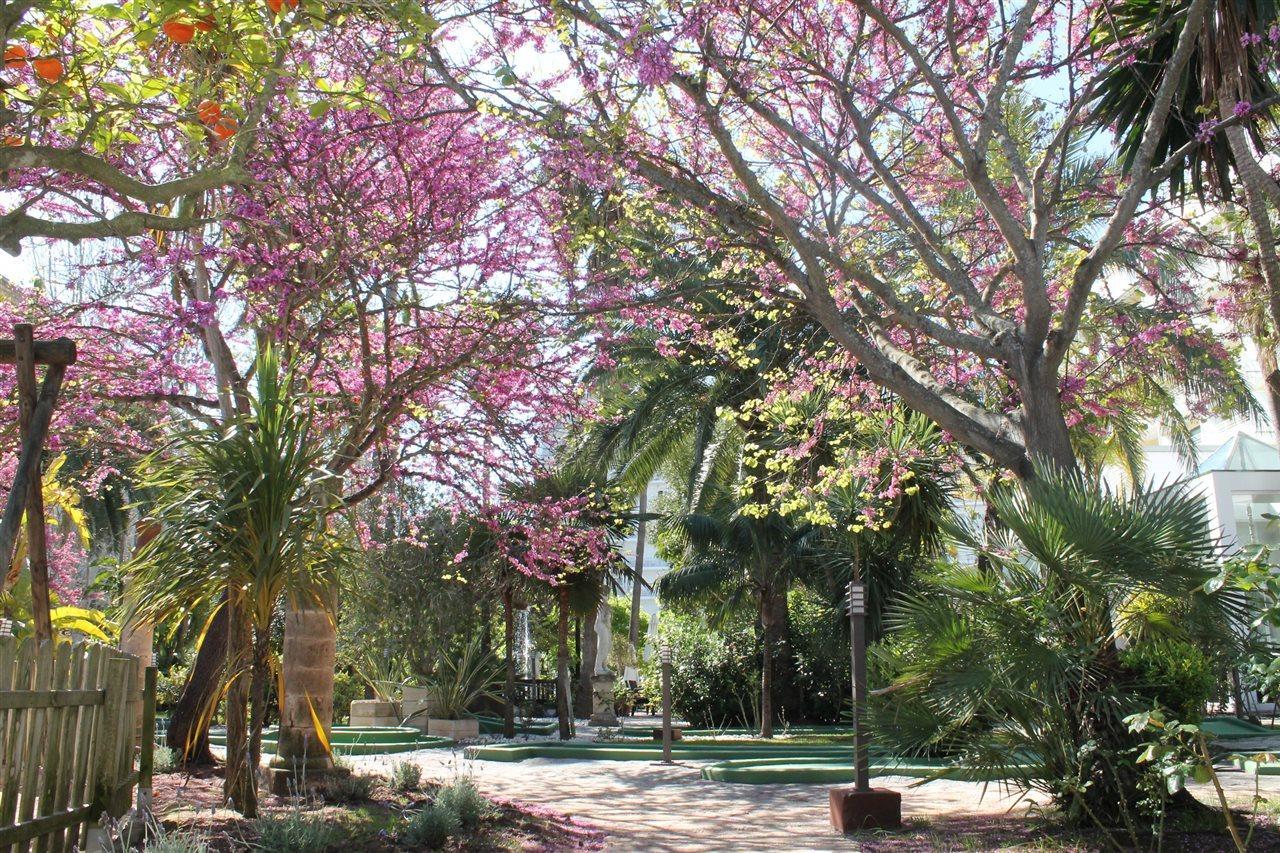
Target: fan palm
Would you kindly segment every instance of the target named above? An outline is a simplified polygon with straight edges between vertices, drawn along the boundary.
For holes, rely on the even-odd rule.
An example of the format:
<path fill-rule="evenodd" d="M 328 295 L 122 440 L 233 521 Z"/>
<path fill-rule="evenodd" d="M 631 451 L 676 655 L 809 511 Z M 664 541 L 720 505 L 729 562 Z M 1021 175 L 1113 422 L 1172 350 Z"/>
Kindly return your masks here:
<path fill-rule="evenodd" d="M 226 609 L 229 629 L 226 670 L 227 748 L 226 797 L 249 815 L 256 811 L 256 771 L 265 716 L 266 683 L 273 662 L 269 642 L 271 620 L 283 597 L 323 601 L 349 554 L 344 539 L 331 526 L 330 476 L 323 464 L 322 434 L 313 423 L 307 402 L 294 394 L 290 377 L 282 372 L 273 350 L 266 346 L 256 362 L 256 390 L 249 413 L 220 428 L 185 429 L 141 464 L 138 475 L 155 496 L 150 517 L 161 529 L 128 567 L 137 586 L 135 615 L 157 624 L 169 623 L 203 603 Z M 251 726 L 247 718 L 251 688 L 254 714 Z"/>
<path fill-rule="evenodd" d="M 1275 106 L 1280 96 L 1272 61 L 1265 53 L 1276 48 L 1270 37 L 1280 20 L 1280 5 L 1273 0 L 1212 0 L 1156 151 L 1157 160 L 1191 145 L 1191 152 L 1169 178 L 1170 190 L 1177 196 L 1232 198 L 1238 188 L 1257 243 L 1258 262 L 1268 297 L 1272 340 L 1258 340 L 1273 399 L 1272 414 L 1280 431 L 1280 377 L 1275 375 L 1274 336 L 1280 328 L 1280 266 L 1271 209 L 1280 204 L 1280 183 L 1259 161 L 1256 150 L 1263 150 L 1263 123 L 1275 124 Z M 1192 0 L 1120 0 L 1100 5 L 1093 36 L 1095 46 L 1110 62 L 1097 87 L 1093 120 L 1098 128 L 1115 128 L 1120 163 L 1127 170 L 1146 136 L 1146 126 L 1168 57 L 1181 34 L 1193 5 Z M 1228 124 L 1214 131 L 1216 121 Z"/>
<path fill-rule="evenodd" d="M 1082 474 L 1042 471 L 1034 482 L 998 488 L 990 499 L 1005 527 L 985 542 L 971 530 L 955 529 L 954 536 L 986 558 L 974 566 L 943 566 L 923 590 L 903 597 L 890 613 L 893 640 L 880 651 L 892 679 L 873 709 L 872 722 L 878 739 L 904 754 L 943 753 L 962 766 L 1049 794 L 1073 818 L 1119 825 L 1133 801 L 1139 772 L 1129 752 L 1133 745 L 1122 719 L 1149 708 L 1147 684 L 1121 664 L 1117 643 L 1140 636 L 1149 617 L 1133 603 L 1159 601 L 1180 611 L 1167 621 L 1187 640 L 1220 645 L 1236 644 L 1229 625 L 1244 614 L 1244 601 L 1225 591 L 1207 593 L 1205 585 L 1217 572 L 1218 545 L 1211 537 L 1208 510 L 1201 498 L 1173 488 L 1121 497 L 1091 485 Z"/>

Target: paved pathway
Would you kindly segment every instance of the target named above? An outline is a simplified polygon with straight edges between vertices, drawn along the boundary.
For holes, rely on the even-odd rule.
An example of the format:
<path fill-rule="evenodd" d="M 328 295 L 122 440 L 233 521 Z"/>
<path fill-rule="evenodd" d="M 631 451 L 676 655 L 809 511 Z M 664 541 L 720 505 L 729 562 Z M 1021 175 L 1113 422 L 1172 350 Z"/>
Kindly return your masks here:
<path fill-rule="evenodd" d="M 825 785 L 744 785 L 717 783 L 700 779 L 701 762 L 688 762 L 669 767 L 653 763 L 542 759 L 514 762 L 469 761 L 457 750 L 427 750 L 395 756 L 371 756 L 350 760 L 359 767 L 389 774 L 392 763 L 410 759 L 424 768 L 425 778 L 445 780 L 459 774 L 471 775 L 485 794 L 543 806 L 584 820 L 608 832 L 610 850 L 665 851 L 719 851 L 729 850 L 816 851 L 857 849 L 854 843 L 834 835 L 830 830 Z M 1024 813 L 1030 802 L 1016 799 L 996 785 L 954 781 L 938 781 L 914 787 L 918 779 L 882 777 L 875 784 L 899 789 L 904 795 L 904 817 L 930 818 Z M 1223 770 L 1222 779 L 1234 804 L 1247 807 L 1253 794 L 1253 776 Z M 1280 801 L 1280 777 L 1262 777 L 1263 795 Z M 1217 804 L 1211 789 L 1202 785 L 1194 792 L 1203 800 Z"/>
<path fill-rule="evenodd" d="M 408 759 L 423 766 L 426 778 L 445 779 L 460 773 L 472 775 L 478 787 L 487 794 L 544 806 L 592 823 L 608 833 L 612 850 L 675 851 L 757 850 L 851 850 L 856 846 L 832 833 L 829 826 L 826 785 L 733 785 L 702 780 L 699 772 L 703 762 L 689 762 L 668 767 L 653 763 L 542 759 L 513 762 L 467 761 L 457 751 L 433 750 L 402 755 L 351 759 L 357 766 L 389 774 L 393 762 Z M 997 814 L 1024 807 L 995 786 L 946 781 L 910 788 L 918 779 L 878 778 L 875 783 L 904 791 L 904 814 L 914 816 L 945 814 Z"/>

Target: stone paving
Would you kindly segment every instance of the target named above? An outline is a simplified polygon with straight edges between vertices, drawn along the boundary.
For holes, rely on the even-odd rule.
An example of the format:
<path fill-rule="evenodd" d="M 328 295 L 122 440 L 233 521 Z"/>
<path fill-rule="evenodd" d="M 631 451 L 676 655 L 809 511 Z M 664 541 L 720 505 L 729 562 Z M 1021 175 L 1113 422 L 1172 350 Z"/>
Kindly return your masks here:
<path fill-rule="evenodd" d="M 349 759 L 357 767 L 389 774 L 392 764 L 408 759 L 423 767 L 425 777 L 442 781 L 462 773 L 473 777 L 478 787 L 488 795 L 543 806 L 584 820 L 608 832 L 611 850 L 664 851 L 720 851 L 731 850 L 816 851 L 857 849 L 855 844 L 831 833 L 825 785 L 738 785 L 705 781 L 700 776 L 701 761 L 665 766 L 656 763 L 542 759 L 514 762 L 469 761 L 459 750 L 437 750 Z M 1018 798 L 998 785 L 945 780 L 922 784 L 911 778 L 879 777 L 874 784 L 898 789 L 904 793 L 904 816 L 927 819 L 943 817 L 1021 815 L 1036 805 L 1036 798 Z M 1233 805 L 1248 807 L 1254 792 L 1254 777 L 1225 767 L 1221 777 Z M 1280 801 L 1280 777 L 1261 777 L 1262 795 Z M 1195 795 L 1217 805 L 1211 786 L 1197 786 Z"/>

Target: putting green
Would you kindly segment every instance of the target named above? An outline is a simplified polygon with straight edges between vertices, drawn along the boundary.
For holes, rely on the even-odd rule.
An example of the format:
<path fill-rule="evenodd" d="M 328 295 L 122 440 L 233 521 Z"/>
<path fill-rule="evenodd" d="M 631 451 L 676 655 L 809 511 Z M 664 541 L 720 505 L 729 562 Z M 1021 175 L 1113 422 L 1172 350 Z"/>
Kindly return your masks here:
<path fill-rule="evenodd" d="M 1214 716 L 1203 719 L 1200 724 L 1201 728 L 1213 738 L 1222 740 L 1264 737 L 1269 736 L 1280 736 L 1280 729 L 1269 728 L 1249 721 L 1227 716 Z"/>
<path fill-rule="evenodd" d="M 602 760 L 607 761 L 652 761 L 662 759 L 662 745 L 653 741 L 622 740 L 618 741 L 543 741 L 524 743 L 510 743 L 468 747 L 465 755 L 471 759 L 514 762 L 537 758 Z M 678 760 L 723 760 L 728 759 L 786 757 L 796 760 L 815 758 L 852 759 L 852 748 L 848 746 L 822 746 L 756 741 L 681 741 L 672 744 L 672 758 Z"/>
<path fill-rule="evenodd" d="M 704 767 L 701 772 L 703 778 L 720 782 L 744 784 L 840 784 L 854 782 L 854 773 L 850 756 L 839 758 L 811 758 L 807 756 L 795 758 L 774 758 L 729 760 Z M 903 776 L 917 778 L 938 777 L 974 781 L 993 781 L 1001 777 L 991 773 L 983 773 L 955 768 L 949 769 L 944 761 L 918 758 L 899 761 L 873 760 L 869 766 L 872 776 Z"/>
<path fill-rule="evenodd" d="M 555 733 L 559 724 L 554 721 L 547 722 L 521 721 L 517 720 L 515 724 L 515 731 L 519 734 L 530 734 L 549 735 Z M 480 732 L 484 734 L 501 734 L 503 727 L 503 720 L 497 717 L 486 715 L 476 715 L 480 728 Z"/>
<path fill-rule="evenodd" d="M 451 747 L 455 741 L 448 738 L 423 735 L 418 729 L 410 727 L 355 727 L 333 726 L 330 741 L 334 753 L 338 755 L 365 755 L 398 753 L 424 749 Z M 270 727 L 263 731 L 263 752 L 274 755 L 278 742 L 278 728 Z M 210 731 L 210 744 L 217 746 L 226 746 L 225 729 L 215 729 Z"/>

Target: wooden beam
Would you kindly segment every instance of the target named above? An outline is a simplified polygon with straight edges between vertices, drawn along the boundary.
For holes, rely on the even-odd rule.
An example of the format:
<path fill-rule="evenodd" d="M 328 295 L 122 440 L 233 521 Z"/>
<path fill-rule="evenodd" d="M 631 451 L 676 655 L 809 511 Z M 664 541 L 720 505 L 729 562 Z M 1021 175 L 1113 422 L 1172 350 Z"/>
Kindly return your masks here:
<path fill-rule="evenodd" d="M 27 558 L 31 576 L 32 614 L 37 643 L 52 640 L 51 614 L 45 516 L 40 468 L 43 449 L 41 445 L 37 455 L 35 475 L 28 481 L 26 504 Z M 30 432 L 30 424 L 37 397 L 34 349 L 34 330 L 30 324 L 15 324 L 14 334 L 19 410 L 19 427 L 20 441 L 24 446 Z"/>
<path fill-rule="evenodd" d="M 105 689 L 55 689 L 53 690 L 7 690 L 0 693 L 0 710 L 6 710 L 22 708 L 54 708 L 87 706 L 103 704 L 105 697 Z"/>
<path fill-rule="evenodd" d="M 51 420 L 55 403 L 65 370 L 63 365 L 55 364 L 50 366 L 46 372 L 30 423 L 30 431 L 22 446 L 18 461 L 13 484 L 0 517 L 0 566 L 8 566 L 12 560 L 17 532 L 26 504 L 26 498 L 32 477 L 39 478 L 39 463 L 44 442 Z"/>
<path fill-rule="evenodd" d="M 70 339 L 64 337 L 52 340 L 34 341 L 35 359 L 37 364 L 68 366 L 76 362 L 77 350 L 75 342 Z M 16 363 L 15 341 L 11 339 L 0 339 L 0 364 L 12 364 Z"/>

